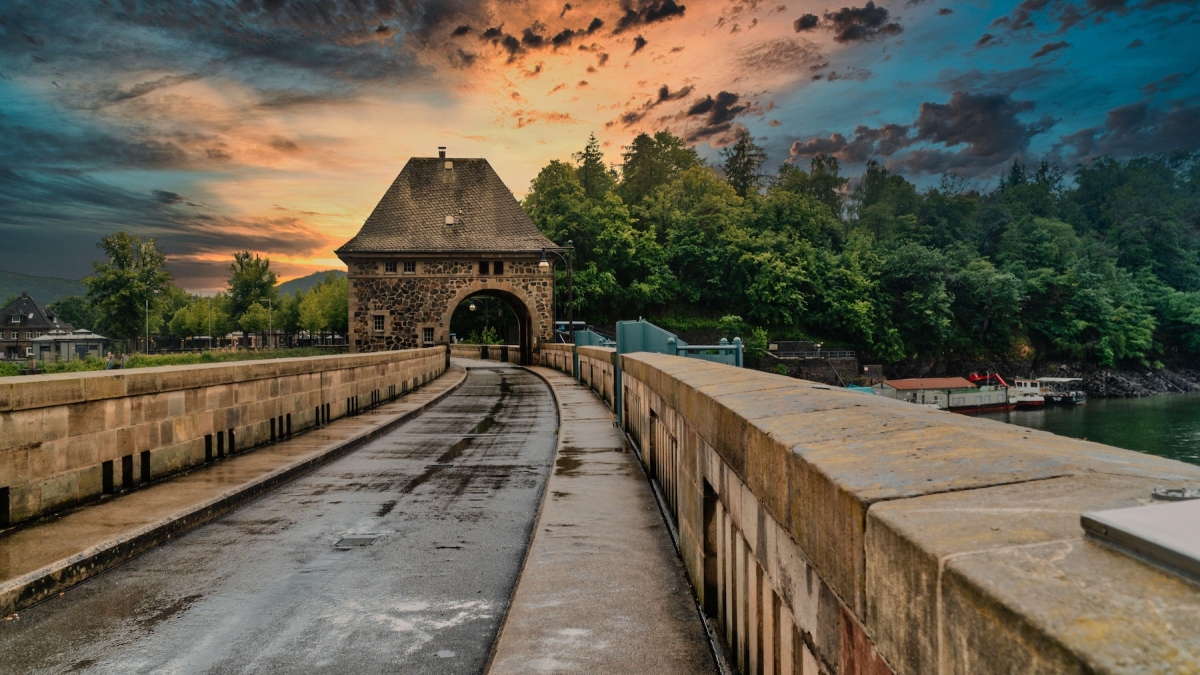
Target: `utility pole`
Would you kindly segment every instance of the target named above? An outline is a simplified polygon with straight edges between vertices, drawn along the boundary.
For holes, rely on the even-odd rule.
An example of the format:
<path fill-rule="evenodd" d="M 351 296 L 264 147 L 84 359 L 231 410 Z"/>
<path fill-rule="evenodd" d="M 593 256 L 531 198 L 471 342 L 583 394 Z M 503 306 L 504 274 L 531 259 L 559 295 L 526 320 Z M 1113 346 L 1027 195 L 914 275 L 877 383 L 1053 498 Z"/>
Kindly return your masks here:
<path fill-rule="evenodd" d="M 273 342 L 273 313 L 272 300 L 268 297 L 269 315 L 268 348 L 270 348 L 270 342 Z"/>
<path fill-rule="evenodd" d="M 211 351 L 213 338 L 212 333 L 212 322 L 211 301 L 211 297 L 207 298 L 208 310 L 208 328 L 209 346 Z"/>

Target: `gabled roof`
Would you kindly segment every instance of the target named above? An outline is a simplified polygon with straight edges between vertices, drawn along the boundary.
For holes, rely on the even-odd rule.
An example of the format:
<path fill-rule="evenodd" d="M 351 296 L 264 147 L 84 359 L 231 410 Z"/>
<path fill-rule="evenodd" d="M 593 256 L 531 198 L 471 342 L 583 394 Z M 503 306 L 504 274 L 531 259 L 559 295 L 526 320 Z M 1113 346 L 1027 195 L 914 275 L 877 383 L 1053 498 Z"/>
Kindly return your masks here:
<path fill-rule="evenodd" d="M 885 380 L 883 383 L 898 390 L 924 390 L 970 388 L 977 388 L 975 384 L 962 377 L 946 377 L 944 378 L 918 378 L 891 380 Z"/>
<path fill-rule="evenodd" d="M 31 297 L 26 294 L 23 294 L 7 306 L 0 310 L 0 331 L 12 328 L 16 328 L 19 324 L 11 323 L 10 318 L 15 315 L 21 316 L 22 320 L 19 325 L 23 329 L 57 329 L 67 331 L 74 330 L 70 324 L 55 317 L 52 321 L 49 314 Z"/>
<path fill-rule="evenodd" d="M 344 254 L 384 252 L 535 251 L 555 245 L 543 236 L 499 177 L 485 159 L 449 158 L 414 158 L 410 159 L 368 218 L 357 235 L 336 251 L 338 255 Z M 447 216 L 454 216 L 453 227 L 446 224 Z"/>

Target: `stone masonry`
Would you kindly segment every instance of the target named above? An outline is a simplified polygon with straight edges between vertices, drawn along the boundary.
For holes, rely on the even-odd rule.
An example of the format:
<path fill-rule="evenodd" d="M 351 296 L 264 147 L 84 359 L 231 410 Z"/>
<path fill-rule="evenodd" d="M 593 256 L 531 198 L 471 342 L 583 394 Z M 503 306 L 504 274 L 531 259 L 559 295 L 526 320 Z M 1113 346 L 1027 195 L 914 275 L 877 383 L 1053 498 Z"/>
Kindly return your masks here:
<path fill-rule="evenodd" d="M 356 353 L 423 347 L 424 328 L 433 328 L 433 343 L 442 344 L 449 341 L 450 320 L 459 303 L 471 295 L 482 294 L 498 298 L 507 303 L 521 320 L 531 320 L 534 345 L 552 340 L 551 308 L 553 287 L 552 275 L 538 271 L 538 259 L 531 256 L 525 260 L 504 259 L 502 274 L 480 275 L 478 260 L 444 260 L 423 261 L 405 257 L 391 258 L 397 272 L 386 272 L 388 260 L 380 259 L 356 261 L 350 267 L 350 332 L 353 337 L 352 348 Z M 375 330 L 377 316 L 384 317 L 383 330 Z M 413 272 L 404 272 L 405 262 L 413 263 Z M 494 266 L 495 259 L 487 261 Z"/>

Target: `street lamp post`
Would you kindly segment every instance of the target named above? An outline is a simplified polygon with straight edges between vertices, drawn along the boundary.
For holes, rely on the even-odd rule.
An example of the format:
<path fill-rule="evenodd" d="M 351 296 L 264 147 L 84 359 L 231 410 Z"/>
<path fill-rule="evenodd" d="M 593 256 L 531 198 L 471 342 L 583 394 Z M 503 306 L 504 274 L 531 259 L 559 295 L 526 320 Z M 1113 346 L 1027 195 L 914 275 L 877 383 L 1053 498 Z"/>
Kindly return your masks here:
<path fill-rule="evenodd" d="M 566 264 L 568 273 L 568 332 L 573 344 L 575 328 L 574 324 L 573 281 L 573 241 L 569 240 L 565 247 L 542 248 L 542 258 L 539 264 L 539 269 L 544 273 L 552 271 L 553 265 L 546 259 L 547 253 L 552 253 Z"/>
<path fill-rule="evenodd" d="M 149 343 L 149 304 L 150 294 L 147 294 L 145 301 L 145 349 L 147 354 L 150 354 Z M 156 288 L 153 292 L 156 296 L 159 292 Z"/>

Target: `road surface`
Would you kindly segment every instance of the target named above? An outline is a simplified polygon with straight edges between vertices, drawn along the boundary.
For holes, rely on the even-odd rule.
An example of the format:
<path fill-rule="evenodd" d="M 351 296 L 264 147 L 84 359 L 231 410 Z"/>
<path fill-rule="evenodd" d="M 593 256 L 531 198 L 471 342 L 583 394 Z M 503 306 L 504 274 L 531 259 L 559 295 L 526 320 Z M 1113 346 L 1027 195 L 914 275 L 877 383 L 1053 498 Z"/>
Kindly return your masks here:
<path fill-rule="evenodd" d="M 0 668 L 3 672 L 204 673 L 469 673 L 482 672 L 517 578 L 553 458 L 556 428 L 555 404 L 545 383 L 522 369 L 498 367 L 470 370 L 464 386 L 429 411 L 370 444 L 207 525 L 23 612 L 17 620 L 0 622 Z"/>

